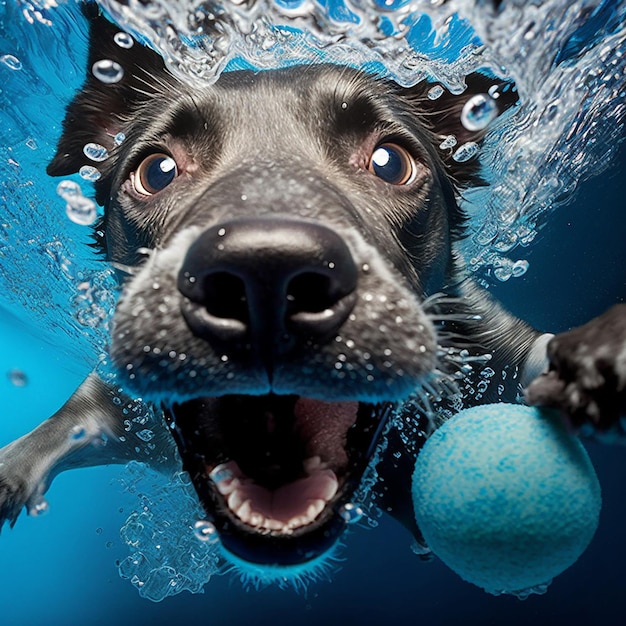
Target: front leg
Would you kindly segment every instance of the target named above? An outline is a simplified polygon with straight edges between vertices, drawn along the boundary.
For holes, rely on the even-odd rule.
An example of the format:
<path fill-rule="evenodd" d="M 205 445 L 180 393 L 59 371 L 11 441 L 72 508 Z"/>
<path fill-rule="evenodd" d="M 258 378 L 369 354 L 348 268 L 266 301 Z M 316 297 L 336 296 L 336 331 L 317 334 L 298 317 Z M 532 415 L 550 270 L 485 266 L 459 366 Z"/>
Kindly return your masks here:
<path fill-rule="evenodd" d="M 549 369 L 533 381 L 525 392 L 528 404 L 554 407 L 562 410 L 577 427 L 589 424 L 603 432 L 619 424 L 620 417 L 626 416 L 626 303 L 614 306 L 605 313 L 582 326 L 555 336 L 548 345 Z"/>
<path fill-rule="evenodd" d="M 44 502 L 43 496 L 58 473 L 67 469 L 114 463 L 125 463 L 134 459 L 154 461 L 163 468 L 172 468 L 177 461 L 171 439 L 164 426 L 158 419 L 149 421 L 150 410 L 139 402 L 119 395 L 92 373 L 58 412 L 29 433 L 0 449 L 0 529 L 6 520 L 13 526 L 23 506 L 32 514 L 40 512 Z M 143 417 L 147 422 L 132 432 L 133 409 L 143 411 Z"/>

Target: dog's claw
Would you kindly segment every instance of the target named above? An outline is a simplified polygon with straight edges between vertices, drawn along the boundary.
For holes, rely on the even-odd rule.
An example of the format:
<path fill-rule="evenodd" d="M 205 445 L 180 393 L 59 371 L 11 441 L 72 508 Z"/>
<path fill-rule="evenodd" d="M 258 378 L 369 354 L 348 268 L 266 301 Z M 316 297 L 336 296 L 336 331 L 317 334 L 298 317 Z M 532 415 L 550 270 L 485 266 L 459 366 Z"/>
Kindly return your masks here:
<path fill-rule="evenodd" d="M 536 378 L 526 390 L 526 399 L 529 404 L 559 408 L 564 412 L 575 426 L 589 425 L 601 431 L 610 429 L 619 423 L 620 417 L 626 416 L 626 304 L 620 304 L 581 327 L 555 336 L 548 345 L 549 371 Z"/>

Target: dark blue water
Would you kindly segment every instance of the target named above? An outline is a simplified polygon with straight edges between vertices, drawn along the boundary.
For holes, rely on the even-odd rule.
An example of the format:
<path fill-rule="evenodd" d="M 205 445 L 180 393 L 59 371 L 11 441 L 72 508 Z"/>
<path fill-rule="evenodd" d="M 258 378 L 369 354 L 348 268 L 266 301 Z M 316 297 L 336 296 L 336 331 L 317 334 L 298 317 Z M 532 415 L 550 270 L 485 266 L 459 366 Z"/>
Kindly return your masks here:
<path fill-rule="evenodd" d="M 626 550 L 624 485 L 626 474 L 626 449 L 590 444 L 588 448 L 602 485 L 604 502 L 599 530 L 587 551 L 575 565 L 556 579 L 545 596 L 532 596 L 524 602 L 512 597 L 493 597 L 465 582 L 439 562 L 423 563 L 409 550 L 411 539 L 393 520 L 384 520 L 376 530 L 356 529 L 348 539 L 343 561 L 330 582 L 315 583 L 305 594 L 278 590 L 244 591 L 237 580 L 226 576 L 213 579 L 202 595 L 180 594 L 156 605 L 139 597 L 135 588 L 118 575 L 116 561 L 128 555 L 118 532 L 137 500 L 122 492 L 119 481 L 123 468 L 97 468 L 58 476 L 49 493 L 50 513 L 41 519 L 21 517 L 14 530 L 4 529 L 0 538 L 0 626 L 159 625 L 186 623 L 211 626 L 276 625 L 376 625 L 380 624 L 477 625 L 623 625 L 626 606 Z M 516 313 L 544 330 L 559 331 L 580 324 L 626 297 L 626 203 L 623 185 L 626 178 L 626 150 L 622 149 L 610 170 L 581 186 L 574 202 L 556 210 L 529 252 L 530 268 L 524 277 L 493 287 L 494 292 Z M 88 370 L 88 363 L 70 358 L 59 333 L 52 342 L 48 330 L 14 305 L 15 298 L 6 293 L 0 321 L 0 384 L 3 409 L 0 413 L 0 446 L 28 431 L 65 401 Z M 16 274 L 13 289 L 34 290 L 33 281 L 46 281 L 46 277 Z M 17 387 L 7 374 L 19 370 L 27 376 L 27 385 Z"/>

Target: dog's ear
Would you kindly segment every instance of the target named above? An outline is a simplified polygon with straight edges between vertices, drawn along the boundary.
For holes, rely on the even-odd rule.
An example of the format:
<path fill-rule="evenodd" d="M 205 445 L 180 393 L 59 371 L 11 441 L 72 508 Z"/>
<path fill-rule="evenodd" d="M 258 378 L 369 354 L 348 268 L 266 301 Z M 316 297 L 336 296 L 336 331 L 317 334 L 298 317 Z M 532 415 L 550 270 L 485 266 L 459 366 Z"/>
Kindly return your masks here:
<path fill-rule="evenodd" d="M 486 133 L 489 123 L 519 101 L 515 83 L 500 80 L 476 71 L 465 78 L 467 87 L 461 94 L 455 95 L 439 84 L 428 82 L 419 83 L 414 89 L 412 96 L 418 98 L 419 115 L 434 135 L 436 149 L 454 180 L 462 187 L 483 184 L 478 174 L 479 162 L 475 151 Z"/>
<path fill-rule="evenodd" d="M 67 108 L 62 131 L 57 147 L 57 152 L 47 169 L 48 175 L 63 176 L 78 172 L 82 165 L 98 166 L 97 162 L 85 155 L 84 147 L 91 143 L 104 147 L 109 152 L 115 145 L 115 137 L 120 131 L 124 114 L 134 109 L 158 90 L 159 81 L 166 82 L 170 77 L 166 72 L 162 58 L 155 52 L 136 42 L 101 15 L 96 5 L 88 4 L 83 11 L 89 21 L 89 45 L 87 77 L 82 89 Z"/>

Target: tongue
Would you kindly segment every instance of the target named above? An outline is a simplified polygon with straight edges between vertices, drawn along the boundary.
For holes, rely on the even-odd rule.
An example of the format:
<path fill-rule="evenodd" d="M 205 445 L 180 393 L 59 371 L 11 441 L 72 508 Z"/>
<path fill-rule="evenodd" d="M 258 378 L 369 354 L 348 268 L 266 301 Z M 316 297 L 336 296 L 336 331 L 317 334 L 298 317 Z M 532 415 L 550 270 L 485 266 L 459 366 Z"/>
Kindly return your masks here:
<path fill-rule="evenodd" d="M 229 509 L 245 523 L 257 528 L 281 531 L 287 533 L 313 522 L 337 492 L 338 482 L 334 472 L 319 465 L 314 469 L 310 475 L 270 490 L 258 484 L 243 474 L 236 462 L 230 461 L 214 468 L 210 475 L 218 490 L 226 499 Z"/>
<path fill-rule="evenodd" d="M 299 434 L 302 440 L 307 442 L 307 451 L 311 456 L 315 455 L 319 456 L 327 463 L 333 467 L 338 468 L 344 467 L 348 460 L 346 449 L 346 439 L 348 431 L 356 422 L 359 403 L 346 401 L 330 402 L 301 397 L 297 401 L 294 408 L 294 413 Z"/>

